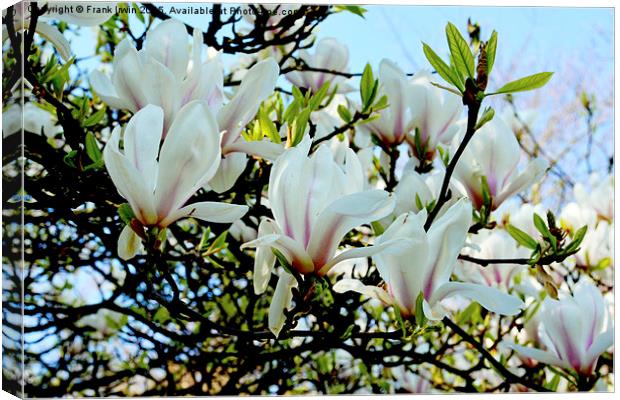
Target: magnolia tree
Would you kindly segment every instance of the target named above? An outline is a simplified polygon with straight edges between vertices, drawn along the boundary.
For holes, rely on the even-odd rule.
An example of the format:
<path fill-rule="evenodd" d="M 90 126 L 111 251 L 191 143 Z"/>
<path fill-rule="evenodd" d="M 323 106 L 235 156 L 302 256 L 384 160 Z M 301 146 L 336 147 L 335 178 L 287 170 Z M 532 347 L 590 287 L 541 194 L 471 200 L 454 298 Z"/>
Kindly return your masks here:
<path fill-rule="evenodd" d="M 3 320 L 3 373 L 5 389 L 32 397 L 151 395 L 555 391 L 613 391 L 613 259 L 613 178 L 606 171 L 595 171 L 587 182 L 577 183 L 560 209 L 552 209 L 536 195 L 545 174 L 558 173 L 558 165 L 524 153 L 519 132 L 529 127 L 503 110 L 509 103 L 487 101 L 536 89 L 542 91 L 553 73 L 543 72 L 497 85 L 487 85 L 502 47 L 497 31 L 482 40 L 475 29 L 464 35 L 450 22 L 445 28 L 448 51 L 445 55 L 412 38 L 410 46 L 421 46 L 428 61 L 427 69 L 407 73 L 388 58 L 359 72 L 349 72 L 347 46 L 333 38 L 315 39 L 316 26 L 344 11 L 364 16 L 365 9 L 355 6 L 245 6 L 245 12 L 227 14 L 216 4 L 206 26 L 189 26 L 151 4 L 118 4 L 115 13 L 58 13 L 53 3 L 21 3 L 3 12 L 3 200 Z M 67 37 L 98 24 L 93 49 L 94 68 L 74 56 Z"/>

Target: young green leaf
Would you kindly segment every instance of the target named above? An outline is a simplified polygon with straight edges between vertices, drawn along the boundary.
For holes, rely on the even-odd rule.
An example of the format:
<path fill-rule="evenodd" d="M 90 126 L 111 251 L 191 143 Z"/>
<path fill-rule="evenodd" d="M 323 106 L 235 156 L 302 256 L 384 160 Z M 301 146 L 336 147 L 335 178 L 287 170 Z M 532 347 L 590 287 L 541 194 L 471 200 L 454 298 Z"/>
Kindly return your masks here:
<path fill-rule="evenodd" d="M 487 76 L 489 76 L 493 67 L 495 59 L 496 53 L 498 36 L 496 31 L 493 31 L 490 38 L 487 43 L 486 47 L 487 57 Z"/>
<path fill-rule="evenodd" d="M 360 91 L 362 103 L 363 107 L 368 104 L 372 91 L 375 82 L 372 70 L 370 64 L 366 64 L 362 76 L 360 83 Z"/>
<path fill-rule="evenodd" d="M 506 228 L 509 234 L 521 245 L 530 249 L 535 249 L 538 243 L 526 233 L 516 227 L 512 225 L 508 224 Z"/>
<path fill-rule="evenodd" d="M 566 254 L 571 254 L 577 251 L 579 246 L 583 240 L 585 235 L 587 231 L 587 226 L 583 226 L 578 230 L 575 233 L 572 241 L 564 250 Z"/>
<path fill-rule="evenodd" d="M 493 108 L 489 107 L 487 107 L 484 111 L 482 115 L 480 117 L 475 127 L 475 130 L 477 130 L 493 119 L 495 113 Z"/>
<path fill-rule="evenodd" d="M 445 81 L 450 83 L 456 87 L 462 92 L 464 91 L 464 87 L 459 81 L 453 74 L 451 67 L 442 60 L 432 49 L 432 48 L 425 43 L 423 43 L 423 51 L 427 59 L 431 65 L 437 72 Z"/>
<path fill-rule="evenodd" d="M 337 108 L 338 113 L 341 118 L 344 122 L 348 123 L 352 120 L 352 116 L 349 110 L 344 105 L 340 104 Z"/>
<path fill-rule="evenodd" d="M 532 75 L 531 75 L 508 83 L 502 87 L 492 94 L 514 93 L 516 92 L 527 91 L 539 88 L 543 86 L 552 78 L 553 72 L 544 72 Z"/>
<path fill-rule="evenodd" d="M 475 67 L 473 55 L 469 46 L 455 25 L 449 22 L 446 27 L 446 35 L 449 47 L 456 67 L 462 76 L 467 76 L 474 79 Z"/>
<path fill-rule="evenodd" d="M 281 143 L 281 139 L 275 124 L 269 117 L 262 107 L 259 111 L 259 123 L 262 134 L 268 136 L 272 142 L 277 143 Z"/>
<path fill-rule="evenodd" d="M 359 16 L 365 19 L 364 15 L 367 11 L 368 10 L 360 6 L 354 5 L 337 5 L 335 6 L 334 7 L 334 12 L 338 12 L 347 11 Z"/>
<path fill-rule="evenodd" d="M 424 297 L 422 292 L 420 292 L 416 299 L 415 312 L 415 316 L 417 325 L 420 327 L 424 326 L 426 324 L 427 320 L 423 310 Z"/>
<path fill-rule="evenodd" d="M 85 146 L 87 154 L 92 161 L 96 163 L 102 160 L 102 153 L 100 149 L 96 139 L 92 133 L 88 132 L 85 139 Z"/>
<path fill-rule="evenodd" d="M 122 221 L 126 223 L 128 225 L 135 216 L 131 207 L 128 203 L 123 203 L 118 207 L 117 211 Z"/>

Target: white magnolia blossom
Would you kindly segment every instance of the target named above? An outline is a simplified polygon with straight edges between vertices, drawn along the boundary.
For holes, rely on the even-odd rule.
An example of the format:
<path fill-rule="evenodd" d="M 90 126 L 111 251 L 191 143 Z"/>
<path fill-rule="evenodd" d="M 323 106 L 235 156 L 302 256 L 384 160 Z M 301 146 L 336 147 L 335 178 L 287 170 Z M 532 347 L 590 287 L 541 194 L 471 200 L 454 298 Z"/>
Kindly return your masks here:
<path fill-rule="evenodd" d="M 94 26 L 102 24 L 111 17 L 114 13 L 105 11 L 105 6 L 112 3 L 94 2 L 79 2 L 85 7 L 90 5 L 99 8 L 102 12 L 64 13 L 59 13 L 55 11 L 71 3 L 54 1 L 50 4 L 51 8 L 43 15 L 38 18 L 35 30 L 40 36 L 51 43 L 65 61 L 68 61 L 71 57 L 71 52 L 70 43 L 60 31 L 54 26 L 48 23 L 51 20 L 58 20 L 77 25 L 84 26 Z M 15 14 L 13 19 L 14 29 L 18 33 L 29 28 L 31 18 L 29 8 L 29 2 L 22 2 L 14 6 Z M 2 39 L 3 43 L 9 38 L 8 33 L 8 28 L 3 23 L 2 30 Z M 49 2 L 47 1 L 37 1 L 39 9 Z M 7 10 L 5 9 L 1 14 L 5 17 Z"/>
<path fill-rule="evenodd" d="M 380 219 L 393 210 L 395 200 L 384 190 L 366 190 L 362 168 L 354 152 L 348 148 L 344 164 L 338 164 L 328 146 L 322 144 L 316 152 L 308 156 L 310 141 L 305 139 L 301 144 L 288 150 L 275 162 L 270 175 L 268 194 L 269 202 L 274 218 L 261 220 L 257 239 L 244 244 L 242 248 L 257 247 L 254 280 L 254 286 L 257 293 L 262 293 L 266 288 L 275 260 L 271 247 L 279 250 L 299 273 L 324 275 L 333 266 L 346 259 L 368 256 L 379 250 L 371 246 L 347 251 L 335 256 L 336 251 L 344 235 L 356 226 Z"/>
<path fill-rule="evenodd" d="M 44 134 L 47 138 L 52 138 L 58 133 L 62 131 L 52 114 L 32 102 L 26 102 L 23 107 L 19 104 L 13 104 L 4 111 L 2 117 L 3 138 L 17 133 L 21 133 L 22 129 L 26 131 L 38 134 Z"/>
<path fill-rule="evenodd" d="M 548 297 L 545 301 L 540 312 L 538 337 L 544 349 L 523 346 L 512 343 L 509 345 L 522 355 L 543 363 L 574 370 L 581 375 L 592 375 L 598 359 L 613 343 L 613 330 L 604 299 L 597 287 L 584 278 L 575 286 L 573 296 L 567 295 L 559 300 L 554 300 Z"/>
<path fill-rule="evenodd" d="M 217 122 L 222 135 L 222 160 L 218 172 L 209 183 L 209 188 L 221 193 L 231 188 L 245 167 L 248 154 L 273 160 L 283 151 L 283 147 L 268 140 L 248 142 L 241 135 L 244 128 L 255 116 L 262 101 L 272 94 L 279 74 L 279 68 L 276 62 L 270 58 L 256 64 L 246 72 L 239 87 L 230 101 L 223 105 L 223 66 L 218 56 L 202 61 L 202 31 L 194 29 L 192 47 L 188 46 L 185 26 L 177 20 L 170 19 L 161 23 L 148 33 L 143 48 L 139 51 L 126 39 L 121 42 L 115 51 L 111 79 L 98 70 L 91 74 L 90 81 L 96 93 L 110 106 L 135 112 L 149 104 L 157 105 L 163 108 L 165 117 L 164 139 L 173 118 L 182 106 L 193 100 L 204 100 L 217 118 Z"/>
<path fill-rule="evenodd" d="M 310 54 L 305 50 L 300 50 L 300 57 L 309 67 L 326 70 L 344 72 L 348 71 L 349 52 L 347 47 L 334 38 L 324 38 L 317 42 L 314 54 Z M 347 78 L 326 72 L 306 71 L 293 71 L 286 74 L 286 78 L 294 85 L 312 90 L 313 92 L 317 92 L 325 83 L 330 82 L 330 87 L 332 91 L 338 84 L 338 93 L 345 93 L 353 90 L 348 84 L 344 83 Z"/>
<path fill-rule="evenodd" d="M 470 246 L 466 248 L 460 253 L 483 259 L 492 259 L 529 258 L 531 252 L 527 249 L 523 247 L 517 247 L 517 243 L 506 231 L 497 229 L 492 231 L 486 230 L 482 231 L 477 234 L 472 236 L 472 241 Z M 506 291 L 512 287 L 512 280 L 519 272 L 524 270 L 524 265 L 516 264 L 495 263 L 482 266 L 475 263 L 464 261 L 459 262 L 461 267 L 460 269 L 465 280 L 471 281 L 500 289 Z"/>
<path fill-rule="evenodd" d="M 577 202 L 580 206 L 587 208 L 591 208 L 596 212 L 599 217 L 610 221 L 613 219 L 614 203 L 614 180 L 613 173 L 603 177 L 597 173 L 592 173 L 589 178 L 589 189 L 581 183 L 576 183 L 574 189 L 574 195 Z"/>
<path fill-rule="evenodd" d="M 192 217 L 212 222 L 231 223 L 243 216 L 247 211 L 247 206 L 212 202 L 201 202 L 184 205 L 215 173 L 220 161 L 220 135 L 216 120 L 204 101 L 192 101 L 183 107 L 177 114 L 160 149 L 160 143 L 163 135 L 164 113 L 160 107 L 148 105 L 135 114 L 124 129 L 123 140 L 123 152 L 120 148 L 121 128 L 116 126 L 103 152 L 106 168 L 119 192 L 129 203 L 137 220 L 144 226 L 164 228 L 181 218 Z M 140 239 L 130 226 L 126 226 L 119 237 L 118 248 L 119 256 L 124 259 L 132 258 L 142 247 Z"/>
<path fill-rule="evenodd" d="M 493 209 L 497 208 L 506 199 L 526 189 L 541 178 L 547 167 L 547 163 L 539 158 L 532 160 L 521 173 L 516 172 L 520 157 L 520 148 L 517 140 L 510 128 L 497 116 L 477 131 L 464 151 L 459 160 L 454 171 L 454 176 L 461 184 L 477 210 L 483 205 L 483 189 L 482 178 L 485 177 L 493 200 Z M 457 140 L 455 145 L 461 142 Z"/>
<path fill-rule="evenodd" d="M 439 320 L 448 313 L 441 304 L 442 300 L 458 295 L 476 301 L 489 310 L 504 315 L 516 315 L 524 305 L 520 299 L 484 285 L 450 281 L 458 255 L 464 244 L 471 221 L 472 206 L 465 199 L 461 199 L 435 220 L 428 232 L 423 229 L 427 214 L 425 209 L 417 214 L 409 213 L 399 216 L 376 241 L 376 247 L 386 247 L 383 251 L 372 257 L 387 287 L 387 291 L 378 287 L 364 285 L 361 281 L 353 279 L 344 279 L 336 283 L 332 289 L 337 292 L 353 291 L 382 300 L 385 304 L 396 305 L 404 316 L 414 315 L 417 297 L 422 293 L 424 315 L 431 320 Z"/>
<path fill-rule="evenodd" d="M 405 140 L 407 135 L 413 129 L 412 110 L 413 99 L 412 94 L 413 88 L 406 75 L 396 64 L 389 60 L 383 59 L 379 65 L 378 79 L 380 83 L 380 87 L 377 98 L 387 95 L 389 106 L 381 111 L 381 118 L 370 122 L 365 127 L 383 143 L 387 146 L 392 146 L 400 144 Z"/>
<path fill-rule="evenodd" d="M 438 145 L 442 144 L 447 146 L 460 129 L 456 123 L 462 115 L 463 106 L 461 98 L 431 84 L 433 79 L 428 71 L 420 71 L 414 75 L 411 81 L 411 105 L 413 113 L 413 128 L 418 130 L 422 147 L 426 149 L 426 154 L 416 154 L 415 137 L 415 130 L 411 131 L 407 138 L 416 157 L 420 159 L 432 159 L 435 154 Z"/>

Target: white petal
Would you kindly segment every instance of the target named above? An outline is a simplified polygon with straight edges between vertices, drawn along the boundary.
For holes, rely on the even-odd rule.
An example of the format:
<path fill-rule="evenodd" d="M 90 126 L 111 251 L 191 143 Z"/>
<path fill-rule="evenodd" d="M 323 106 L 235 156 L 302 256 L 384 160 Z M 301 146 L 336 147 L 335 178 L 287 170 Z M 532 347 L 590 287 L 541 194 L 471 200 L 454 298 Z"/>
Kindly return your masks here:
<path fill-rule="evenodd" d="M 318 274 L 321 276 L 327 273 L 331 268 L 344 261 L 350 259 L 370 257 L 391 247 L 403 246 L 405 240 L 399 239 L 395 239 L 371 246 L 369 246 L 349 249 L 344 251 L 332 259 L 319 270 Z"/>
<path fill-rule="evenodd" d="M 477 302 L 483 307 L 492 312 L 502 315 L 517 315 L 525 305 L 518 297 L 507 294 L 497 289 L 482 285 L 470 283 L 456 282 L 448 282 L 439 287 L 433 294 L 429 302 L 432 306 L 437 303 L 446 298 L 459 295 Z"/>
<path fill-rule="evenodd" d="M 455 265 L 457 257 L 464 244 L 471 221 L 471 204 L 467 201 L 463 199 L 453 205 L 442 215 L 435 220 L 428 231 L 429 255 L 429 264 L 427 264 L 425 270 L 421 271 L 420 277 L 424 283 L 424 295 L 427 300 L 431 296 L 436 288 L 449 281 Z"/>
<path fill-rule="evenodd" d="M 176 116 L 169 130 L 160 152 L 159 163 L 160 168 L 155 195 L 158 213 L 162 218 L 181 206 L 216 173 L 220 160 L 220 135 L 215 119 L 204 101 L 192 101 L 183 107 Z"/>
<path fill-rule="evenodd" d="M 254 290 L 256 294 L 260 294 L 264 293 L 268 286 L 276 259 L 270 247 L 266 246 L 258 246 L 256 250 L 254 267 L 253 282 Z M 268 219 L 263 219 L 259 225 L 258 230 L 258 237 L 276 233 L 278 232 L 272 221 Z"/>
<path fill-rule="evenodd" d="M 150 59 L 145 63 L 143 72 L 145 81 L 150 82 L 145 94 L 149 103 L 161 106 L 164 111 L 164 139 L 173 119 L 181 106 L 181 100 L 178 88 L 179 84 L 179 80 L 173 75 L 171 71 L 162 64 L 154 59 Z"/>
<path fill-rule="evenodd" d="M 147 93 L 150 89 L 151 83 L 144 80 L 142 75 L 144 67 L 140 59 L 137 51 L 127 40 L 123 40 L 115 50 L 114 59 L 114 68 L 112 76 L 112 82 L 119 97 L 129 105 L 129 110 L 134 112 L 148 104 Z"/>
<path fill-rule="evenodd" d="M 157 160 L 160 142 L 162 135 L 164 116 L 163 110 L 159 107 L 152 105 L 147 105 L 133 116 L 130 120 L 125 129 L 124 136 L 124 153 L 127 158 L 141 174 L 146 185 L 151 191 L 154 190 L 158 172 L 158 165 Z"/>
<path fill-rule="evenodd" d="M 313 259 L 316 266 L 323 266 L 332 258 L 343 236 L 354 227 L 380 219 L 390 214 L 393 210 L 395 203 L 393 199 L 387 192 L 380 190 L 370 190 L 345 196 L 337 200 L 320 213 L 312 230 L 307 248 Z"/>
<path fill-rule="evenodd" d="M 186 73 L 189 60 L 189 54 L 187 42 L 188 33 L 183 23 L 173 18 L 171 18 L 159 24 L 155 29 L 148 31 L 144 46 L 144 50 L 147 55 L 157 60 L 170 70 L 177 79 L 182 79 Z"/>
<path fill-rule="evenodd" d="M 245 153 L 234 152 L 236 153 L 231 153 L 222 158 L 218 169 L 216 173 L 208 183 L 210 188 L 217 193 L 222 193 L 228 191 L 235 183 L 246 167 L 247 161 L 247 157 Z"/>
<path fill-rule="evenodd" d="M 124 100 L 119 97 L 109 77 L 102 73 L 101 71 L 95 70 L 90 74 L 89 81 L 96 94 L 110 107 L 120 109 L 129 109 L 130 105 Z"/>
<path fill-rule="evenodd" d="M 595 338 L 593 343 L 591 347 L 587 350 L 586 356 L 584 361 L 586 366 L 594 366 L 595 363 L 599 356 L 603 353 L 610 347 L 614 344 L 614 333 L 613 329 L 609 329 Z"/>
<path fill-rule="evenodd" d="M 133 231 L 129 225 L 126 225 L 123 229 L 119 237 L 118 242 L 118 246 L 117 250 L 120 258 L 124 260 L 128 260 L 132 258 L 139 252 L 143 250 L 143 246 L 140 237 Z"/>
<path fill-rule="evenodd" d="M 498 194 L 496 201 L 497 205 L 501 204 L 506 199 L 511 196 L 521 192 L 536 182 L 539 181 L 546 171 L 548 164 L 545 160 L 538 158 L 531 161 L 523 172 L 517 177 L 511 180 L 511 182 Z"/>
<path fill-rule="evenodd" d="M 179 219 L 187 217 L 193 217 L 205 221 L 215 223 L 231 223 L 236 221 L 242 217 L 247 213 L 248 209 L 247 205 L 241 205 L 216 202 L 197 202 L 186 206 L 171 214 L 165 219 L 161 223 L 162 226 L 166 226 Z"/>
<path fill-rule="evenodd" d="M 116 127 L 113 132 L 103 151 L 104 161 L 109 174 L 118 191 L 130 204 L 136 216 L 143 224 L 148 225 L 155 224 L 158 219 L 155 211 L 153 193 L 152 189 L 148 188 L 141 174 L 129 160 L 124 155 L 120 153 L 118 148 L 121 130 L 120 127 Z"/>
<path fill-rule="evenodd" d="M 254 117 L 262 101 L 272 94 L 279 74 L 279 68 L 277 63 L 271 58 L 255 64 L 245 75 L 237 92 L 231 101 L 222 108 L 218 115 L 218 122 L 222 131 L 225 131 L 224 137 L 222 141 L 224 146 L 234 143 L 240 135 L 241 131 Z"/>
<path fill-rule="evenodd" d="M 508 343 L 508 346 L 512 348 L 523 356 L 536 360 L 544 364 L 554 365 L 566 368 L 570 368 L 570 366 L 566 363 L 560 359 L 554 354 L 549 351 L 545 351 L 531 347 L 527 347 L 519 345 L 512 343 Z"/>
<path fill-rule="evenodd" d="M 284 310 L 290 308 L 292 300 L 292 294 L 291 289 L 297 286 L 297 282 L 291 274 L 285 273 L 281 273 L 275 290 L 269 310 L 268 323 L 269 321 L 269 329 L 277 338 L 286 320 L 284 313 Z"/>
<path fill-rule="evenodd" d="M 241 138 L 234 143 L 224 147 L 223 152 L 225 154 L 233 152 L 239 152 L 260 157 L 268 160 L 273 161 L 283 153 L 285 149 L 283 144 L 274 143 L 267 139 L 259 141 L 247 141 L 243 138 Z"/>
<path fill-rule="evenodd" d="M 298 271 L 303 274 L 308 274 L 314 272 L 314 267 L 312 260 L 301 245 L 301 244 L 287 236 L 279 233 L 268 234 L 246 243 L 244 243 L 240 249 L 264 246 L 277 249 L 283 254 L 291 265 Z"/>
<path fill-rule="evenodd" d="M 43 22 L 37 22 L 36 28 L 36 32 L 43 37 L 53 45 L 59 53 L 63 60 L 68 61 L 71 57 L 71 50 L 69 42 L 57 28 L 53 26 Z"/>
<path fill-rule="evenodd" d="M 375 286 L 365 285 L 360 281 L 356 279 L 342 279 L 333 285 L 333 290 L 338 293 L 343 293 L 348 291 L 352 291 L 370 297 L 380 300 L 386 304 L 391 306 L 394 302 L 390 295 L 384 290 L 380 288 Z"/>

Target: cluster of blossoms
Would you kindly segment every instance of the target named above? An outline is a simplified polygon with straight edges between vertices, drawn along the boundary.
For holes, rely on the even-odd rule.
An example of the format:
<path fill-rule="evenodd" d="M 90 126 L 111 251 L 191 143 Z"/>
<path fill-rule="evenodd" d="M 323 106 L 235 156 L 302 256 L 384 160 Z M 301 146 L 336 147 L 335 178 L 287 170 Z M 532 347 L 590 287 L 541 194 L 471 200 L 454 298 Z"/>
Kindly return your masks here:
<path fill-rule="evenodd" d="M 307 129 L 299 141 L 249 140 L 243 133 L 255 119 L 262 103 L 273 95 L 280 71 L 281 50 L 273 49 L 251 61 L 251 67 L 239 74 L 240 83 L 231 95 L 224 90 L 224 66 L 219 54 L 210 49 L 206 58 L 200 30 L 195 28 L 189 44 L 185 25 L 170 18 L 149 31 L 140 51 L 126 38 L 116 47 L 111 76 L 95 70 L 88 79 L 94 91 L 109 107 L 133 113 L 127 125 L 114 127 L 103 152 L 105 165 L 114 184 L 131 209 L 131 222 L 124 226 L 118 240 L 118 255 L 126 261 L 147 250 L 151 235 L 186 217 L 231 225 L 229 232 L 243 243 L 242 249 L 254 249 L 253 289 L 257 295 L 266 293 L 274 273 L 278 278 L 268 316 L 268 327 L 277 338 L 286 323 L 286 310 L 293 306 L 293 289 L 306 279 L 323 278 L 340 262 L 371 257 L 384 283 L 380 286 L 368 285 L 350 274 L 334 283 L 334 292 L 356 292 L 390 306 L 404 318 L 416 317 L 420 306 L 424 317 L 434 324 L 460 307 L 458 299 L 472 300 L 493 313 L 512 316 L 535 308 L 522 342 L 505 344 L 519 353 L 524 366 L 540 361 L 591 376 L 599 356 L 611 346 L 613 334 L 606 301 L 589 277 L 569 285 L 566 275 L 554 275 L 560 295 L 541 299 L 543 288 L 523 263 L 490 263 L 484 266 L 458 259 L 462 256 L 486 259 L 527 259 L 532 252 L 513 240 L 506 225 L 472 234 L 473 215 L 485 208 L 490 214 L 541 179 L 548 165 L 536 158 L 520 169 L 521 147 L 509 125 L 498 115 L 478 129 L 459 159 L 449 183 L 452 195 L 428 228 L 429 214 L 439 198 L 446 168 L 438 154 L 455 154 L 466 133 L 462 99 L 432 84 L 436 79 L 425 70 L 409 77 L 391 60 L 380 61 L 378 97 L 386 96 L 388 104 L 366 123 L 314 146 L 339 124 L 341 107 L 361 110 L 362 106 L 345 96 L 352 90 L 344 76 L 327 71 L 347 71 L 348 48 L 331 37 L 318 42 L 314 53 L 302 52 L 301 58 L 316 71 L 290 71 L 285 78 L 295 86 L 316 94 L 327 84 L 337 92 L 323 108 L 312 112 L 313 137 Z M 613 179 L 592 175 L 590 190 L 578 185 L 574 188 L 575 201 L 562 210 L 560 224 L 571 235 L 584 225 L 588 230 L 578 254 L 567 262 L 570 268 L 588 271 L 590 278 L 610 283 L 612 271 Z M 253 205 L 191 200 L 198 193 L 230 191 L 248 165 L 249 155 L 271 163 L 266 203 L 273 217 L 241 219 Z M 377 164 L 386 171 L 395 162 L 385 149 L 406 148 L 400 155 L 405 165 L 394 173 L 400 180 L 390 188 L 372 172 Z M 535 237 L 538 233 L 531 223 L 534 212 L 545 214 L 528 203 L 510 215 L 510 224 Z M 370 224 L 376 235 L 366 246 L 343 245 L 348 234 L 355 229 L 366 230 Z M 54 135 L 54 121 L 43 119 L 31 130 Z M 428 384 L 417 375 L 404 379 L 411 390 L 420 390 Z M 417 168 L 424 163 L 433 166 L 431 173 Z M 26 105 L 26 112 L 40 112 Z M 16 130 L 9 125 L 4 134 Z"/>

